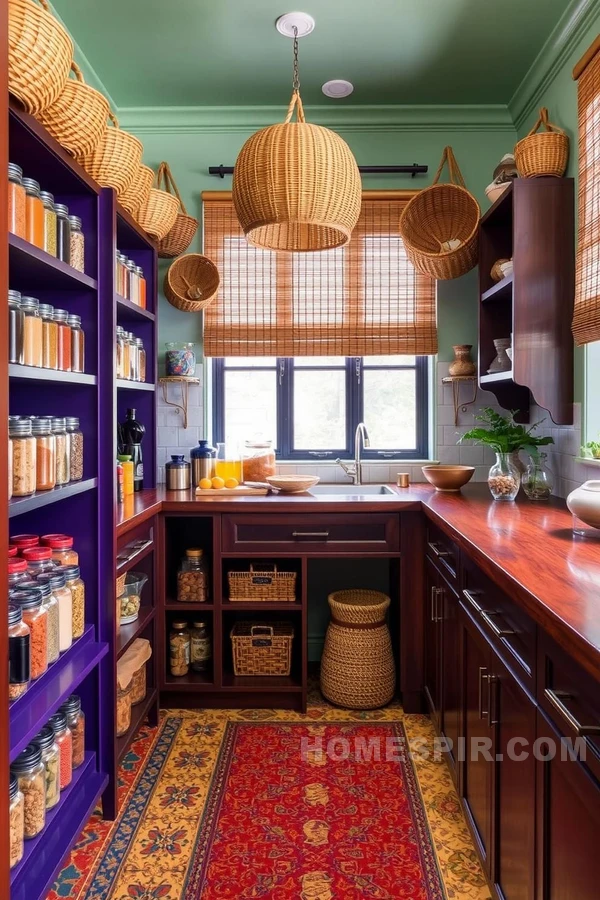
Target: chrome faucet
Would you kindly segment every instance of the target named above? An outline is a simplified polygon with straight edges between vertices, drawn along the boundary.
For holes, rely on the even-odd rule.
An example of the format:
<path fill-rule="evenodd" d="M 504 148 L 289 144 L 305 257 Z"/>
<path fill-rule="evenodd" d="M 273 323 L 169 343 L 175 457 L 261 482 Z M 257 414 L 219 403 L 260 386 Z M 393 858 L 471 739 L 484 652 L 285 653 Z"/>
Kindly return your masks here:
<path fill-rule="evenodd" d="M 336 463 L 340 465 L 348 476 L 352 478 L 353 485 L 362 485 L 362 479 L 361 444 L 361 437 L 364 448 L 369 448 L 370 442 L 367 429 L 364 423 L 360 422 L 357 426 L 355 434 L 355 456 L 354 463 L 350 464 L 346 463 L 340 459 L 336 459 Z"/>

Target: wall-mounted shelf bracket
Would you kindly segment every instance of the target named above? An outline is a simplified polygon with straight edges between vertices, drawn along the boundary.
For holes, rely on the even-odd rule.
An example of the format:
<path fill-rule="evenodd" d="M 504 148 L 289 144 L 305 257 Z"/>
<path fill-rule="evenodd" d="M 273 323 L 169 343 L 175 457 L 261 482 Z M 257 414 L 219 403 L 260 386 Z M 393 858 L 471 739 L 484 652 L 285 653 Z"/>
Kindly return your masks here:
<path fill-rule="evenodd" d="M 469 376 L 449 376 L 442 378 L 442 384 L 452 384 L 454 413 L 455 415 L 454 424 L 458 426 L 458 421 L 459 411 L 466 412 L 466 407 L 475 403 L 477 396 L 477 379 L 474 374 Z M 473 386 L 473 394 L 472 399 L 460 401 L 460 391 L 462 383 L 471 383 Z"/>
<path fill-rule="evenodd" d="M 188 424 L 188 415 L 189 389 L 190 385 L 199 385 L 200 381 L 196 378 L 191 376 L 164 376 L 159 379 L 162 389 L 163 399 L 166 405 L 172 406 L 181 411 L 183 418 L 183 428 L 187 430 Z M 168 384 L 181 384 L 181 404 L 168 399 Z"/>

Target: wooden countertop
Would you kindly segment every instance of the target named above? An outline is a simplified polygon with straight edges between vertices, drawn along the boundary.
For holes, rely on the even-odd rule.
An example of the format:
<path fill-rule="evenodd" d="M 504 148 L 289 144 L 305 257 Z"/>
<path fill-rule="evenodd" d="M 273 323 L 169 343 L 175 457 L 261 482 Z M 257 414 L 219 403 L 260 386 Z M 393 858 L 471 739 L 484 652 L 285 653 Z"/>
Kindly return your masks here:
<path fill-rule="evenodd" d="M 600 682 L 600 541 L 574 537 L 571 529 L 572 518 L 563 501 L 531 502 L 524 498 L 513 504 L 492 501 L 486 485 L 469 485 L 457 494 L 436 493 L 429 484 L 416 484 L 407 489 L 394 488 L 396 496 L 369 496 L 359 499 L 349 496 L 275 495 L 219 500 L 215 498 L 196 500 L 191 493 L 182 497 L 180 492 L 169 492 L 161 488 L 140 492 L 119 508 L 117 533 L 121 534 L 162 510 L 170 512 L 258 512 L 268 509 L 272 512 L 399 512 L 419 509 L 458 543 L 500 588 L 508 593 Z"/>

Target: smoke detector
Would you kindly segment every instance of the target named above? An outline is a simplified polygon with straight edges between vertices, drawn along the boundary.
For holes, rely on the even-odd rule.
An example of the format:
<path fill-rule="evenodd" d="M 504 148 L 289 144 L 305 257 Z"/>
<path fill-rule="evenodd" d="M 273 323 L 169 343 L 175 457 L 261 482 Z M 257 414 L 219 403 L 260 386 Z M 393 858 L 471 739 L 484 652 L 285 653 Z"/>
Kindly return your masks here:
<path fill-rule="evenodd" d="M 329 97 L 336 99 L 349 96 L 354 91 L 354 85 L 349 81 L 341 79 L 335 79 L 327 82 L 322 85 L 322 93 Z"/>
<path fill-rule="evenodd" d="M 279 17 L 275 22 L 278 33 L 290 38 L 294 38 L 294 26 L 297 30 L 297 37 L 299 38 L 309 34 L 315 29 L 315 21 L 313 17 L 306 13 L 302 12 L 290 12 Z"/>

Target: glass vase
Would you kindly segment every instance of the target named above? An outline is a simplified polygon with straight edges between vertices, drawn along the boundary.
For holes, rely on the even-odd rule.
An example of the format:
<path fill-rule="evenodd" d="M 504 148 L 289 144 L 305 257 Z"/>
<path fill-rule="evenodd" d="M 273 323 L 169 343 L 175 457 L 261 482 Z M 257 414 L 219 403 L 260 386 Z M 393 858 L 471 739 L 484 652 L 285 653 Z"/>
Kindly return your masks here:
<path fill-rule="evenodd" d="M 528 499 L 533 500 L 549 499 L 552 493 L 554 483 L 552 473 L 546 464 L 547 454 L 542 453 L 532 457 L 525 473 L 522 478 L 522 487 Z"/>
<path fill-rule="evenodd" d="M 496 463 L 490 469 L 488 476 L 488 485 L 494 500 L 510 501 L 514 501 L 519 491 L 521 476 L 518 470 L 507 453 L 496 453 Z"/>

